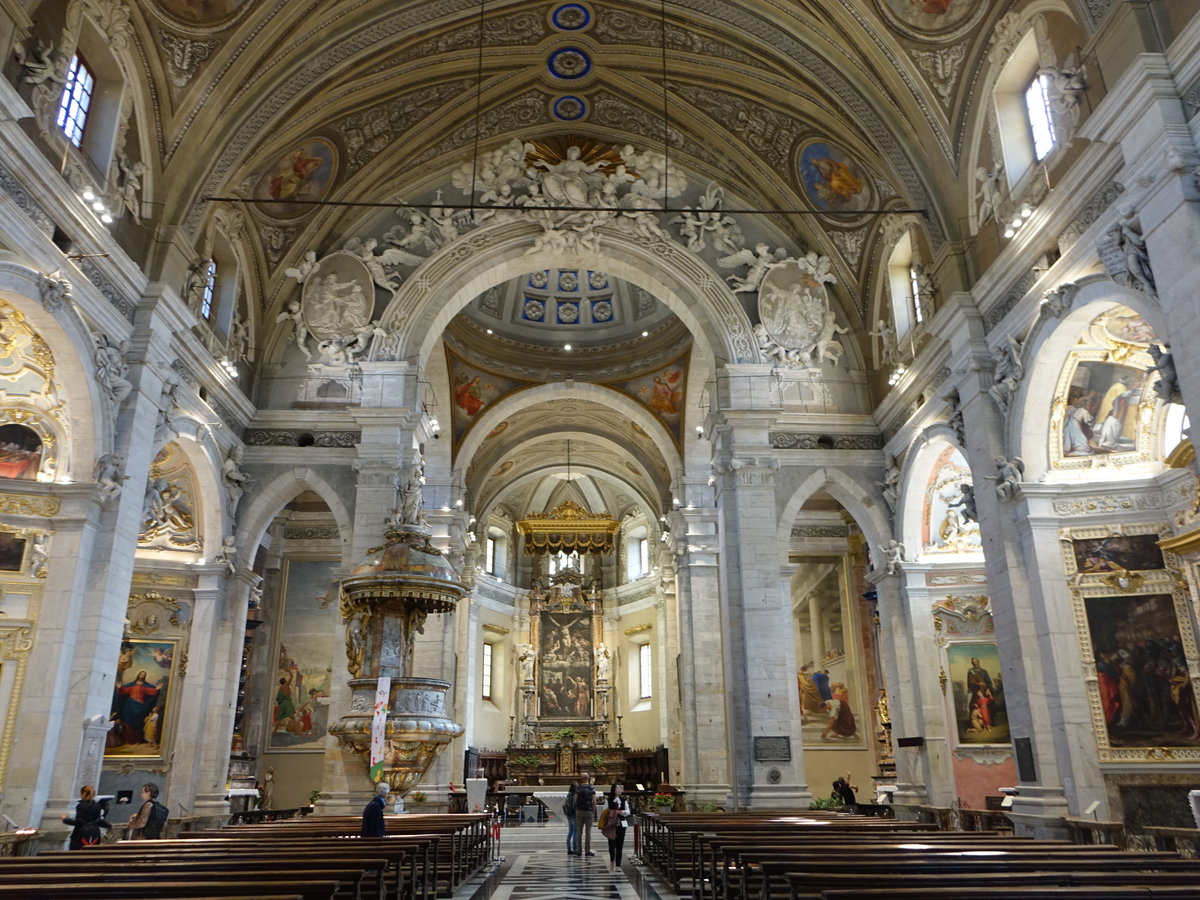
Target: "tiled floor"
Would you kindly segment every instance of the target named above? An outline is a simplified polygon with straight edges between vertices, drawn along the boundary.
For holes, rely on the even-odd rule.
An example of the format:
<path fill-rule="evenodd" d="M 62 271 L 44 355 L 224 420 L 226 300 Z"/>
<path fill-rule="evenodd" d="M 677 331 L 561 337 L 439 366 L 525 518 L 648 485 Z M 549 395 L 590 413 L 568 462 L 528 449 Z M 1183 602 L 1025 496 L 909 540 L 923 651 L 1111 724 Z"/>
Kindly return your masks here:
<path fill-rule="evenodd" d="M 597 833 L 593 831 L 593 857 L 567 856 L 565 845 L 566 828 L 557 822 L 546 824 L 524 824 L 502 828 L 499 852 L 502 861 L 489 873 L 484 873 L 459 889 L 454 900 L 675 900 L 676 895 L 670 892 L 662 893 L 644 873 L 632 854 L 633 834 L 628 835 L 622 869 L 614 874 L 607 871 L 607 842 Z"/>

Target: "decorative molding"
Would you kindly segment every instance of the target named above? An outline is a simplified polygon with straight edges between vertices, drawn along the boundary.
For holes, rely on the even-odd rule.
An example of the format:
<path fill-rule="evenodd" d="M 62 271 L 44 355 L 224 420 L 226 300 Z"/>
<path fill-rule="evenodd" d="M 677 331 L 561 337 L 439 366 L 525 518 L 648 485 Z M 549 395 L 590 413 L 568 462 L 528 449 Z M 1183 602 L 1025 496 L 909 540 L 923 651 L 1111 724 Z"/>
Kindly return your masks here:
<path fill-rule="evenodd" d="M 183 606 L 180 601 L 155 591 L 148 591 L 143 594 L 132 594 L 129 599 L 127 617 L 130 623 L 127 630 L 131 633 L 143 636 L 151 636 L 168 631 L 167 626 L 176 631 L 184 626 L 179 614 Z"/>
<path fill-rule="evenodd" d="M 484 631 L 501 635 L 506 635 L 510 633 L 511 629 L 502 626 L 489 623 L 486 623 L 481 626 Z"/>
<path fill-rule="evenodd" d="M 281 430 L 247 429 L 243 435 L 244 442 L 250 446 L 302 446 L 299 439 L 303 436 L 312 437 L 312 446 L 324 448 L 349 448 L 357 445 L 361 436 L 357 431 L 315 432 L 300 430 Z"/>
<path fill-rule="evenodd" d="M 132 324 L 135 316 L 137 305 L 135 301 L 126 297 L 111 283 L 92 259 L 85 257 L 78 261 L 79 267 L 92 285 L 97 288 L 109 303 L 121 313 L 124 318 Z"/>
<path fill-rule="evenodd" d="M 195 586 L 195 579 L 189 576 L 172 575 L 156 572 L 134 572 L 131 581 L 132 585 L 190 588 Z"/>
<path fill-rule="evenodd" d="M 287 526 L 284 531 L 284 539 L 289 540 L 336 540 L 340 538 L 341 532 L 337 526 Z"/>
<path fill-rule="evenodd" d="M 651 630 L 653 626 L 650 624 L 644 624 L 625 629 L 623 633 L 627 636 L 629 636 Z"/>
<path fill-rule="evenodd" d="M 1000 745 L 973 745 L 965 744 L 959 746 L 953 751 L 953 755 L 960 760 L 971 760 L 980 765 L 997 765 L 1012 759 L 1012 747 Z"/>
<path fill-rule="evenodd" d="M 9 771 L 12 749 L 15 738 L 19 706 L 24 686 L 29 655 L 33 646 L 32 633 L 33 625 L 0 625 L 0 660 L 15 662 L 16 671 L 11 690 L 9 703 L 2 732 L 0 732 L 0 791 L 6 787 L 5 778 Z"/>
<path fill-rule="evenodd" d="M 795 538 L 844 538 L 849 537 L 850 529 L 848 525 L 794 525 L 791 531 L 791 536 Z"/>
<path fill-rule="evenodd" d="M 1064 229 L 1058 239 L 1059 253 L 1064 253 L 1078 241 L 1086 230 L 1109 208 L 1124 191 L 1124 186 L 1117 182 L 1110 181 L 1098 189 L 1086 202 L 1077 216 Z"/>
<path fill-rule="evenodd" d="M 920 70 L 928 76 L 928 81 L 933 87 L 944 107 L 949 108 L 954 88 L 959 82 L 959 72 L 966 54 L 967 42 L 928 50 L 909 49 Z"/>
<path fill-rule="evenodd" d="M 1114 4 L 1116 0 L 1086 0 L 1085 4 L 1086 10 L 1091 20 L 1092 26 L 1098 26 L 1104 19 Z"/>
<path fill-rule="evenodd" d="M 0 165 L 0 187 L 34 223 L 41 232 L 47 237 L 52 237 L 55 227 L 54 221 L 18 181 L 7 168 Z"/>
<path fill-rule="evenodd" d="M 999 301 L 989 309 L 986 317 L 987 327 L 989 331 L 993 328 L 1027 295 L 1039 278 L 1039 274 L 1031 269 L 1023 275 L 1019 281 L 1009 289 Z"/>
<path fill-rule="evenodd" d="M 884 445 L 883 436 L 878 434 L 813 434 L 777 432 L 770 434 L 771 446 L 776 449 L 822 449 L 845 450 L 881 450 Z"/>
<path fill-rule="evenodd" d="M 21 515 L 51 517 L 57 515 L 61 508 L 61 500 L 56 497 L 45 497 L 21 494 L 0 494 L 0 513 L 12 515 Z"/>
<path fill-rule="evenodd" d="M 163 51 L 172 82 L 178 88 L 184 88 L 196 75 L 201 63 L 208 59 L 219 44 L 217 40 L 203 40 L 190 38 L 163 31 L 159 33 L 159 42 Z"/>

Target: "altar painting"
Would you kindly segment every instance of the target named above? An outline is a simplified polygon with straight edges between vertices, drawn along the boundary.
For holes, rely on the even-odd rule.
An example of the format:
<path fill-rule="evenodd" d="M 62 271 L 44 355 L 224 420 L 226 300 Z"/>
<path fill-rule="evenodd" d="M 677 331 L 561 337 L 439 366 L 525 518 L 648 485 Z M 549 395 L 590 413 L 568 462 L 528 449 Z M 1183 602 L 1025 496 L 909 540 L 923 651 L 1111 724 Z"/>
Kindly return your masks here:
<path fill-rule="evenodd" d="M 7 572 L 22 572 L 25 552 L 28 539 L 16 532 L 0 531 L 0 571 Z"/>
<path fill-rule="evenodd" d="M 593 666 L 592 615 L 584 612 L 564 613 L 542 612 L 540 623 L 539 683 L 540 713 L 541 719 L 568 718 L 592 717 Z"/>
<path fill-rule="evenodd" d="M 322 751 L 327 730 L 333 654 L 340 649 L 343 630 L 337 607 L 333 570 L 339 561 L 332 559 L 288 558 L 281 587 L 280 616 L 282 627 L 276 654 L 276 663 L 271 690 L 273 700 L 269 744 L 271 750 Z"/>
<path fill-rule="evenodd" d="M 122 642 L 117 666 L 110 718 L 111 727 L 107 735 L 105 758 L 122 757 L 158 758 L 167 756 L 166 739 L 168 717 L 172 709 L 171 679 L 177 660 L 177 640 L 127 640 Z"/>
<path fill-rule="evenodd" d="M 1138 758 L 1120 753 L 1115 748 L 1200 748 L 1200 719 L 1197 712 L 1192 668 L 1188 659 L 1196 654 L 1190 627 L 1182 627 L 1175 596 L 1166 592 L 1155 594 L 1083 597 L 1087 629 L 1084 651 L 1085 661 L 1094 661 L 1096 678 L 1088 681 L 1097 733 L 1101 741 L 1102 758 Z M 1198 754 L 1174 752 L 1175 759 L 1194 759 Z"/>
<path fill-rule="evenodd" d="M 1082 575 L 1112 572 L 1162 569 L 1165 565 L 1162 551 L 1158 544 L 1158 534 L 1125 535 L 1118 534 L 1100 537 L 1071 540 L 1072 548 L 1077 573 Z"/>
<path fill-rule="evenodd" d="M 862 678 L 857 652 L 855 619 L 847 588 L 846 559 L 840 556 L 799 557 L 791 582 L 797 660 L 801 663 L 796 682 L 800 695 L 802 735 L 805 749 L 823 749 L 848 746 L 861 747 L 871 724 L 863 721 Z"/>
<path fill-rule="evenodd" d="M 991 642 L 955 642 L 946 646 L 946 668 L 959 744 L 1009 744 L 1011 740 L 1005 700 L 1002 671 L 997 646 Z"/>

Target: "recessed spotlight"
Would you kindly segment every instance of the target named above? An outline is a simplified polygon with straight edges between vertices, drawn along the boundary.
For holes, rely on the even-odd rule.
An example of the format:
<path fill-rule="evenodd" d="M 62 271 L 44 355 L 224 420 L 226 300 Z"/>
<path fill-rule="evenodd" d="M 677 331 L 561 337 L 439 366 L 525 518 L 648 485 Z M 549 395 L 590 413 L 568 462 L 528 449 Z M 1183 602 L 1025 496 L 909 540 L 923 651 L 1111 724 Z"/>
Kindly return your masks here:
<path fill-rule="evenodd" d="M 1026 203 L 1021 210 L 1021 214 L 1022 218 L 1027 218 L 1031 216 L 1034 210 Z"/>
<path fill-rule="evenodd" d="M 1010 226 L 1005 229 L 1004 234 L 1004 238 L 1012 238 L 1015 234 L 1015 230 Z"/>
<path fill-rule="evenodd" d="M 486 332 L 488 335 L 492 335 L 494 333 L 492 329 L 487 329 Z"/>
<path fill-rule="evenodd" d="M 100 212 L 105 210 L 105 204 L 99 200 L 94 200 L 91 205 L 94 211 Z"/>
<path fill-rule="evenodd" d="M 643 337 L 648 337 L 649 335 L 649 331 L 643 331 L 642 334 Z"/>
<path fill-rule="evenodd" d="M 100 216 L 101 220 L 104 224 L 111 224 L 114 220 L 112 216 L 106 212 Z"/>
<path fill-rule="evenodd" d="M 85 201 L 90 202 L 95 199 L 95 195 L 93 191 L 89 188 L 85 188 L 82 192 L 82 197 Z"/>
<path fill-rule="evenodd" d="M 573 349 L 571 344 L 568 343 L 563 345 L 563 349 L 566 351 L 570 351 Z"/>

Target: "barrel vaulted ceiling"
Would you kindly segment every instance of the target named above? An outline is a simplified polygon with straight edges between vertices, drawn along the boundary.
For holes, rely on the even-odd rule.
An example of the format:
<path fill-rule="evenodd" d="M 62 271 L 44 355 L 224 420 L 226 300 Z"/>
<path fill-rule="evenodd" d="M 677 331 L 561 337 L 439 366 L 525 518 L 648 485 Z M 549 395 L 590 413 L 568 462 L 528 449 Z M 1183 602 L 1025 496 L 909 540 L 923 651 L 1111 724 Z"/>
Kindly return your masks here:
<path fill-rule="evenodd" d="M 803 146 L 823 140 L 852 162 L 868 182 L 874 207 L 926 209 L 931 237 L 937 243 L 957 238 L 965 135 L 969 125 L 969 94 L 995 22 L 1011 4 L 956 0 L 689 0 L 569 3 L 485 0 L 149 0 L 129 5 L 132 49 L 139 55 L 153 117 L 141 119 L 150 190 L 164 220 L 197 242 L 213 205 L 205 197 L 248 197 L 293 149 L 324 140 L 337 160 L 324 199 L 357 202 L 416 200 L 448 185 L 450 172 L 475 153 L 512 139 L 537 140 L 567 133 L 661 151 L 666 140 L 672 162 L 688 170 L 694 183 L 717 182 L 738 204 L 755 209 L 815 210 L 797 164 Z M 354 233 L 369 213 L 357 207 L 322 207 L 291 217 L 272 216 L 255 206 L 247 212 L 248 234 L 256 255 L 252 289 L 267 319 L 289 290 L 283 272 L 307 248 L 328 249 Z M 844 290 L 862 298 L 877 219 L 779 214 L 771 216 L 770 228 L 835 259 Z M 564 47 L 583 51 L 587 74 L 557 69 L 550 57 Z M 564 94 L 579 98 L 587 113 L 565 122 L 554 105 Z"/>

